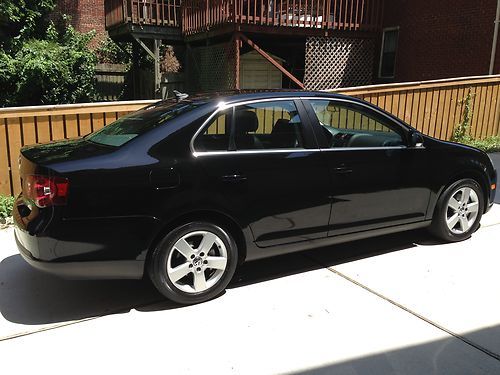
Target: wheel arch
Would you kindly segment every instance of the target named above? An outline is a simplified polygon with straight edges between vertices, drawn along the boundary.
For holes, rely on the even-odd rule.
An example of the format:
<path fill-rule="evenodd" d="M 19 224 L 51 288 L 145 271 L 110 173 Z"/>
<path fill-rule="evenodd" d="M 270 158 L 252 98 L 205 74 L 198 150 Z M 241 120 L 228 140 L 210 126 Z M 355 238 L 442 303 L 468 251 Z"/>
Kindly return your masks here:
<path fill-rule="evenodd" d="M 483 195 L 483 199 L 485 200 L 483 210 L 483 215 L 487 210 L 487 200 L 489 199 L 488 188 L 488 183 L 484 175 L 480 171 L 473 169 L 466 169 L 468 170 L 458 172 L 454 174 L 449 178 L 447 183 L 443 186 L 439 192 L 438 196 L 438 200 L 447 188 L 457 181 L 464 179 L 472 179 L 478 183 L 481 188 Z"/>
<path fill-rule="evenodd" d="M 238 265 L 244 262 L 246 258 L 247 248 L 245 235 L 239 224 L 230 216 L 217 210 L 205 209 L 201 209 L 183 213 L 165 223 L 151 242 L 146 257 L 146 265 L 149 264 L 150 258 L 152 253 L 160 241 L 171 231 L 177 227 L 184 224 L 195 221 L 207 221 L 220 226 L 229 231 L 234 238 L 238 248 Z"/>

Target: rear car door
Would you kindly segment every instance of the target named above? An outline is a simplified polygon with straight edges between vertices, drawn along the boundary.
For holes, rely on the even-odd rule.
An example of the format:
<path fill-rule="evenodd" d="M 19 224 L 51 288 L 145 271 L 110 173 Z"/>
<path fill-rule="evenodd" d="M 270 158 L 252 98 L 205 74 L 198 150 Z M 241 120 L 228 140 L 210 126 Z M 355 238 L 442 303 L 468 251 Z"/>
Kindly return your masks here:
<path fill-rule="evenodd" d="M 318 148 L 301 102 L 291 99 L 260 100 L 234 105 L 214 115 L 195 140 L 193 145 L 199 170 L 204 176 L 204 185 L 209 187 L 210 197 L 206 197 L 206 201 L 216 200 L 215 204 L 232 213 L 243 227 L 249 227 L 258 246 L 262 247 L 326 237 L 331 205 L 328 198 L 329 180 L 326 164 Z"/>
<path fill-rule="evenodd" d="M 360 102 L 347 99 L 313 98 L 304 101 L 314 122 L 316 132 L 330 173 L 332 207 L 328 235 L 333 236 L 347 233 L 405 224 L 425 220 L 430 194 L 429 182 L 421 158 L 423 150 L 407 146 L 407 131 L 398 123 L 382 112 Z"/>

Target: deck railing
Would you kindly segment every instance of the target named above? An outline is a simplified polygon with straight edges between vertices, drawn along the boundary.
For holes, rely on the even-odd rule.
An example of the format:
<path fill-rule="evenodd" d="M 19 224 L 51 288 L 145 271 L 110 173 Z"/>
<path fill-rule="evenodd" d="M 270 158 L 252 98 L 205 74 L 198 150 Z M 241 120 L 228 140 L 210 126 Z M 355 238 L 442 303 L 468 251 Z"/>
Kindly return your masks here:
<path fill-rule="evenodd" d="M 231 23 L 261 26 L 274 26 L 332 30 L 359 30 L 370 31 L 380 29 L 383 0 L 217 0 L 213 1 L 205 0 L 183 0 L 182 15 L 183 20 L 182 27 L 184 34 L 193 34 L 201 32 L 205 32 L 218 26 Z"/>
<path fill-rule="evenodd" d="M 181 23 L 180 17 L 181 11 L 181 0 L 105 0 L 106 29 L 124 23 L 130 23 L 137 24 L 179 27 Z"/>
<path fill-rule="evenodd" d="M 260 26 L 273 26 L 333 30 L 362 30 L 366 31 L 377 30 L 381 24 L 382 0 L 105 0 L 106 27 L 110 28 L 125 23 L 178 27 L 182 25 L 183 32 L 188 35 L 207 31 L 226 24 L 240 24 Z"/>

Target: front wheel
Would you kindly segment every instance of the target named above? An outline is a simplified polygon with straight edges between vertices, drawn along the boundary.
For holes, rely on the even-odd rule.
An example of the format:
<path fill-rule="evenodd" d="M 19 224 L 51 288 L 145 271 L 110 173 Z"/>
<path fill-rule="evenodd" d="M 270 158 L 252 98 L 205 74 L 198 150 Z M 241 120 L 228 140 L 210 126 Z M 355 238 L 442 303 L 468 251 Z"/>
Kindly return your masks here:
<path fill-rule="evenodd" d="M 462 179 L 449 186 L 442 194 L 438 201 L 431 226 L 430 230 L 436 236 L 446 241 L 454 242 L 463 240 L 470 237 L 470 235 L 478 229 L 484 208 L 484 200 L 481 188 L 475 180 L 469 179 Z"/>
<path fill-rule="evenodd" d="M 222 292 L 230 281 L 235 271 L 237 262 L 237 246 L 229 232 L 214 224 L 206 222 L 193 222 L 179 227 L 168 234 L 159 244 L 154 251 L 150 259 L 149 272 L 150 277 L 156 287 L 165 297 L 178 303 L 189 304 L 203 302 L 216 296 Z"/>

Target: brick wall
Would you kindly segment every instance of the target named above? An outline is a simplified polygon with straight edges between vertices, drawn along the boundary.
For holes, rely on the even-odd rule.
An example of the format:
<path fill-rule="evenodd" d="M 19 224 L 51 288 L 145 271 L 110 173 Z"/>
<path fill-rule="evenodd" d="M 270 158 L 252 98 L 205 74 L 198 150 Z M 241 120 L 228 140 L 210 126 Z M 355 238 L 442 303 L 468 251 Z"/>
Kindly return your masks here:
<path fill-rule="evenodd" d="M 92 30 L 96 30 L 96 36 L 91 43 L 91 46 L 96 46 L 101 40 L 105 38 L 107 34 L 105 28 L 105 19 L 104 0 L 58 0 L 55 12 L 57 14 L 66 14 L 71 16 L 72 20 L 71 22 L 77 31 L 82 32 L 87 32 Z"/>
<path fill-rule="evenodd" d="M 488 74 L 497 0 L 385 0 L 384 19 L 384 27 L 400 26 L 396 63 L 395 82 L 412 81 Z M 498 45 L 496 58 L 495 73 L 500 73 L 500 44 Z M 380 52 L 380 36 L 378 52 Z"/>

